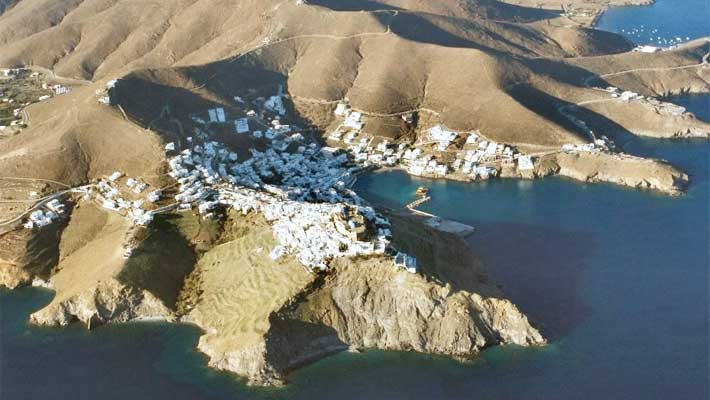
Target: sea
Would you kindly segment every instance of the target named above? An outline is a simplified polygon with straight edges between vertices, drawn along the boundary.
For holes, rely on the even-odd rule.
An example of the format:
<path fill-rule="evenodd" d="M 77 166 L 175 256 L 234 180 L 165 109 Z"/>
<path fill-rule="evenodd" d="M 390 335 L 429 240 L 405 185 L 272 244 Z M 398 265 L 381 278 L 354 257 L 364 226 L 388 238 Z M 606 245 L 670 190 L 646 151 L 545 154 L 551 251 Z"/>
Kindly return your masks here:
<path fill-rule="evenodd" d="M 490 275 L 545 333 L 551 344 L 542 348 L 496 347 L 469 363 L 414 353 L 374 351 L 336 354 L 293 373 L 288 387 L 273 389 L 251 388 L 235 376 L 208 368 L 206 358 L 195 349 L 201 331 L 191 326 L 147 321 L 88 330 L 78 324 L 64 328 L 40 328 L 27 325 L 28 315 L 48 304 L 54 293 L 36 287 L 0 292 L 0 400 L 29 399 L 457 399 L 710 399 L 708 384 L 710 255 L 710 142 L 699 140 L 668 141 L 625 137 L 622 143 L 625 152 L 665 159 L 689 172 L 692 182 L 687 195 L 677 198 L 605 184 L 583 184 L 558 177 L 534 181 L 500 180 L 477 184 L 418 179 L 399 172 L 374 173 L 360 178 L 356 190 L 375 204 L 400 208 L 413 199 L 416 187 L 428 185 L 433 198 L 422 210 L 473 225 L 478 231 L 468 240 L 487 265 Z M 707 0 L 658 0 L 653 6 L 612 8 L 599 21 L 599 28 L 620 32 L 628 27 L 651 26 L 672 36 L 697 38 L 710 35 L 707 17 Z M 686 95 L 669 99 L 693 111 L 698 117 L 710 121 L 710 95 Z"/>
<path fill-rule="evenodd" d="M 653 5 L 641 7 L 631 6 L 613 7 L 607 11 L 597 20 L 596 28 L 622 34 L 635 43 L 641 45 L 651 45 L 661 47 L 667 47 L 710 35 L 710 0 L 657 0 Z"/>

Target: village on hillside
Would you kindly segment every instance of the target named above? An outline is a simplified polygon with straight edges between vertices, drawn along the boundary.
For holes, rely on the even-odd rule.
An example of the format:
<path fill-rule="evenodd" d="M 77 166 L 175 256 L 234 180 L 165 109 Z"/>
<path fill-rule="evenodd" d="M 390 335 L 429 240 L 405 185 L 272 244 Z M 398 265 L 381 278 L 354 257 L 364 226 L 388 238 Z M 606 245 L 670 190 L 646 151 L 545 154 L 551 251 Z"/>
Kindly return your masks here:
<path fill-rule="evenodd" d="M 51 83 L 45 75 L 27 68 L 15 68 L 13 69 L 0 69 L 0 140 L 4 137 L 10 137 L 20 132 L 28 124 L 28 119 L 24 109 L 31 104 L 47 100 L 53 97 L 71 92 L 71 88 L 57 83 Z"/>
<path fill-rule="evenodd" d="M 327 269 L 334 258 L 388 254 L 399 267 L 415 274 L 419 269 L 417 258 L 392 248 L 390 222 L 360 198 L 351 188 L 358 173 L 375 168 L 399 168 L 414 176 L 475 181 L 487 180 L 498 176 L 503 167 L 523 172 L 535 169 L 535 157 L 520 152 L 515 147 L 487 139 L 480 131 L 456 132 L 439 123 L 420 127 L 414 138 L 394 139 L 367 132 L 368 116 L 342 101 L 334 109 L 334 123 L 323 139 L 309 130 L 298 127 L 289 113 L 288 97 L 281 86 L 273 96 L 234 96 L 232 106 L 218 106 L 185 116 L 193 134 L 165 144 L 170 177 L 177 183 L 168 187 L 152 187 L 140 177 L 127 176 L 120 170 L 82 187 L 58 192 L 40 198 L 26 214 L 24 228 L 40 229 L 63 217 L 67 206 L 61 202 L 68 195 L 74 195 L 80 201 L 92 201 L 107 210 L 119 213 L 139 227 L 149 225 L 157 214 L 172 212 L 196 212 L 204 218 L 216 218 L 229 208 L 244 214 L 252 212 L 261 213 L 272 226 L 277 245 L 268 255 L 275 261 L 290 254 L 310 271 Z M 472 228 L 431 216 L 429 226 L 458 233 L 471 232 Z M 589 152 L 608 150 L 604 141 L 586 145 L 568 145 L 558 151 Z M 111 106 L 111 93 L 121 81 L 111 80 L 103 91 L 97 91 L 97 101 Z M 138 244 L 128 239 L 124 245 L 124 257 L 129 258 Z M 408 113 L 400 116 L 403 124 L 412 124 L 415 115 Z"/>

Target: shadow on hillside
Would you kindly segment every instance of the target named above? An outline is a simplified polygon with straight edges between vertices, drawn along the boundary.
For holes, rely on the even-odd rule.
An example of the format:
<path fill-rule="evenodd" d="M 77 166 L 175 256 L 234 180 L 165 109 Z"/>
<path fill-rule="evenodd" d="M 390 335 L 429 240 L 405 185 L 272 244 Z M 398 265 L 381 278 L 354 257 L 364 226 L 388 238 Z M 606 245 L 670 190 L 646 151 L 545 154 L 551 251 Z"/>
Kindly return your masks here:
<path fill-rule="evenodd" d="M 457 35 L 434 23 L 433 21 L 437 21 L 442 25 L 459 23 L 459 27 L 469 25 L 469 28 L 474 28 L 468 21 L 451 18 L 446 18 L 433 15 L 425 15 L 402 13 L 392 20 L 390 28 L 393 33 L 408 40 L 416 42 L 432 44 L 449 47 L 466 48 L 471 48 L 487 52 L 491 52 L 495 50 L 478 42 L 472 41 Z M 385 24 L 387 16 L 380 16 Z M 481 28 L 477 25 L 474 27 L 479 29 Z"/>
<path fill-rule="evenodd" d="M 118 276 L 119 280 L 127 285 L 146 290 L 162 301 L 169 308 L 174 309 L 185 279 L 193 270 L 197 262 L 197 258 L 189 242 L 173 224 L 169 223 L 170 216 L 159 216 L 149 228 L 145 238 L 127 261 L 125 266 Z"/>
<path fill-rule="evenodd" d="M 579 88 L 585 88 L 584 79 L 596 74 L 586 69 L 556 59 L 540 58 L 526 59 L 521 61 L 532 71 L 540 77 L 545 77 Z M 596 86 L 604 87 L 608 86 L 607 82 L 597 77 L 591 82 Z"/>
<path fill-rule="evenodd" d="M 587 141 L 591 140 L 590 135 L 559 112 L 560 108 L 567 107 L 575 117 L 585 122 L 594 133 L 596 137 L 606 136 L 613 140 L 622 149 L 624 144 L 636 137 L 632 132 L 605 116 L 588 109 L 583 106 L 576 108 L 574 104 L 555 97 L 531 86 L 520 85 L 509 90 L 509 94 L 528 109 L 570 131 L 577 133 L 580 138 Z"/>
<path fill-rule="evenodd" d="M 392 12 L 379 13 L 375 15 L 383 26 L 389 26 L 393 33 L 408 40 L 423 43 L 434 44 L 447 47 L 470 48 L 488 52 L 495 52 L 501 49 L 513 49 L 521 54 L 530 54 L 530 51 L 519 43 L 504 36 L 496 31 L 495 27 L 503 27 L 507 31 L 513 31 L 521 35 L 530 34 L 530 31 L 521 32 L 524 28 L 514 24 L 505 24 L 501 21 L 486 21 L 488 12 L 481 12 L 477 8 L 471 10 L 472 18 L 433 14 L 421 11 L 410 11 L 373 1 L 363 1 L 351 0 L 343 1 L 320 0 L 310 3 L 338 11 L 399 11 L 396 15 Z M 481 43 L 485 41 L 501 44 L 497 49 Z M 539 18 L 545 18 L 556 14 L 543 11 Z M 469 37 L 475 33 L 486 40 L 473 40 Z M 515 13 L 504 12 L 503 14 L 515 15 Z M 537 18 L 523 19 L 528 22 Z M 505 8 L 509 5 L 500 5 Z M 541 10 L 532 10 L 536 13 Z M 457 35 L 456 30 L 462 33 Z"/>
<path fill-rule="evenodd" d="M 270 317 L 271 327 L 266 335 L 266 359 L 268 364 L 274 366 L 280 373 L 284 374 L 317 361 L 327 356 L 346 350 L 349 346 L 339 338 L 336 330 L 323 324 L 307 322 L 297 319 L 298 317 L 290 318 L 274 312 Z"/>
<path fill-rule="evenodd" d="M 400 8 L 385 4 L 372 0 L 308 0 L 308 4 L 327 8 L 336 11 L 343 11 L 347 12 L 354 11 L 368 11 L 391 10 L 400 10 Z"/>
<path fill-rule="evenodd" d="M 278 86 L 287 80 L 284 75 L 253 64 L 253 60 L 245 58 L 236 62 L 225 60 L 198 67 L 152 70 L 145 70 L 130 74 L 121 80 L 119 85 L 112 92 L 112 100 L 121 105 L 129 116 L 143 126 L 147 127 L 157 120 L 167 117 L 163 115 L 164 108 L 168 105 L 170 117 L 187 120 L 188 115 L 199 113 L 206 113 L 207 108 L 234 104 L 233 97 L 255 91 L 276 93 Z"/>
<path fill-rule="evenodd" d="M 494 0 L 475 0 L 463 5 L 455 4 L 452 10 L 460 11 L 468 15 L 459 16 L 462 19 L 487 19 L 512 22 L 528 23 L 558 17 L 560 12 L 536 8 L 525 7 L 509 4 Z M 408 11 L 403 8 L 390 5 L 380 1 L 370 0 L 308 0 L 309 4 L 328 8 L 335 11 L 376 11 L 393 10 Z M 426 12 L 426 9 L 413 9 L 412 12 Z M 462 6 L 466 11 L 461 11 Z"/>
<path fill-rule="evenodd" d="M 585 140 L 589 141 L 589 135 L 559 112 L 559 108 L 568 105 L 572 104 L 559 99 L 531 86 L 519 85 L 508 90 L 509 94 L 522 105 L 537 114 L 569 131 L 576 133 L 579 138 Z"/>

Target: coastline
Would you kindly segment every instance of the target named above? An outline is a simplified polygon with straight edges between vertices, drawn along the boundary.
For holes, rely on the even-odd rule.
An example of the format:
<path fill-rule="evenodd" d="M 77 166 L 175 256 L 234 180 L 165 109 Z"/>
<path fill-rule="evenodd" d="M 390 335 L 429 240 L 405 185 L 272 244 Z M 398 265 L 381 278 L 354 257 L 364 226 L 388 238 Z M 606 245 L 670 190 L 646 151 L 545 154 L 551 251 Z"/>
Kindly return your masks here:
<path fill-rule="evenodd" d="M 399 171 L 416 178 L 439 180 L 455 181 L 473 184 L 496 179 L 509 179 L 532 180 L 543 179 L 552 175 L 563 176 L 582 183 L 603 182 L 636 189 L 648 189 L 665 195 L 674 196 L 682 195 L 689 185 L 689 177 L 684 172 L 662 160 L 639 157 L 623 153 L 590 152 L 569 152 L 559 151 L 558 153 L 541 156 L 536 161 L 534 169 L 530 171 L 520 171 L 517 167 L 501 169 L 500 175 L 486 180 L 475 180 L 462 178 L 451 174 L 444 176 L 425 175 L 417 176 L 409 174 L 406 167 L 402 166 L 381 167 L 368 171 L 372 173 L 382 173 L 390 171 Z"/>
<path fill-rule="evenodd" d="M 605 12 L 612 8 L 617 7 L 640 7 L 653 5 L 657 0 L 631 0 L 621 4 L 606 4 L 596 13 L 587 27 L 597 29 L 596 26 L 599 20 Z"/>

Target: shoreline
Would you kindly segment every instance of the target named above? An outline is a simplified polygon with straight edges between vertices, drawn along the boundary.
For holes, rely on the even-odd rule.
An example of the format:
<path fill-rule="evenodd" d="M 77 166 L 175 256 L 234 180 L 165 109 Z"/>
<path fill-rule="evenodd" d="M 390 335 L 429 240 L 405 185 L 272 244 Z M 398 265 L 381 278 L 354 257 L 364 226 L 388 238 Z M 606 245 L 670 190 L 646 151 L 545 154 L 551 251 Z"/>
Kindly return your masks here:
<path fill-rule="evenodd" d="M 619 5 L 609 4 L 605 4 L 596 14 L 592 19 L 588 27 L 593 29 L 602 30 L 597 28 L 598 21 L 604 13 L 615 7 L 639 7 L 650 6 L 656 3 L 656 0 L 642 0 L 637 3 L 617 4 Z"/>
<path fill-rule="evenodd" d="M 565 177 L 579 184 L 588 183 L 605 183 L 636 190 L 643 189 L 674 197 L 685 194 L 690 182 L 685 172 L 663 160 L 642 157 L 622 152 L 565 152 L 561 151 L 551 155 L 544 155 L 536 158 L 534 169 L 529 171 L 520 171 L 517 167 L 511 170 L 503 168 L 497 176 L 483 180 L 462 179 L 452 175 L 442 176 L 418 176 L 410 174 L 405 166 L 392 166 L 376 168 L 369 168 L 362 172 L 381 173 L 399 171 L 410 177 L 432 180 L 454 181 L 469 184 L 482 183 L 502 179 L 533 181 L 553 176 Z M 648 168 L 651 164 L 664 173 L 657 170 L 650 171 L 656 175 L 641 173 L 635 168 Z"/>

